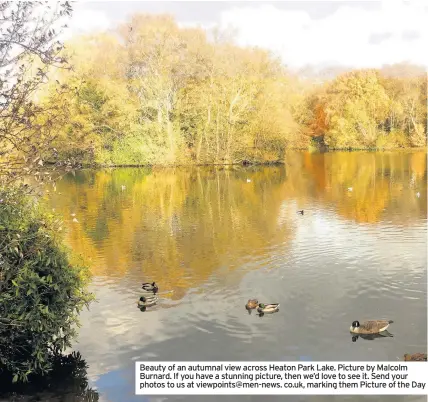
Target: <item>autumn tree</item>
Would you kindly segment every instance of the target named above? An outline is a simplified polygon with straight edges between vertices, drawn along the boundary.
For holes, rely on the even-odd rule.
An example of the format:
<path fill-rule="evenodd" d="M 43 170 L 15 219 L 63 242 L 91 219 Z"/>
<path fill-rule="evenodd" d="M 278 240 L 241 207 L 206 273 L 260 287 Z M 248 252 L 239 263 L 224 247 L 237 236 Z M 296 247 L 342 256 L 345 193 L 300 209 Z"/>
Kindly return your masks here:
<path fill-rule="evenodd" d="M 391 148 L 413 146 L 423 146 L 426 142 L 426 76 L 418 69 L 413 66 L 390 66 L 380 70 L 358 70 L 341 75 L 334 80 L 314 89 L 306 99 L 308 119 L 301 120 L 303 124 L 307 126 L 314 136 L 322 136 L 326 144 L 333 148 Z"/>
<path fill-rule="evenodd" d="M 380 83 L 378 72 L 371 70 L 363 70 L 344 74 L 333 81 L 326 92 L 326 98 L 325 111 L 327 119 L 328 129 L 325 135 L 325 142 L 333 148 L 344 148 L 375 147 L 377 138 L 381 134 L 379 123 L 384 121 L 387 115 L 389 98 L 384 88 Z"/>
<path fill-rule="evenodd" d="M 1 2 L 0 7 L 0 152 L 0 179 L 13 178 L 33 170 L 36 177 L 41 177 L 40 168 L 43 164 L 43 156 L 48 149 L 55 134 L 52 130 L 55 121 L 61 113 L 60 108 L 51 101 L 51 107 L 43 108 L 37 102 L 37 93 L 49 80 L 48 74 L 52 67 L 64 67 L 67 61 L 60 55 L 63 45 L 58 39 L 62 19 L 71 14 L 71 5 L 67 2 L 60 2 L 54 5 L 45 4 L 38 2 Z M 66 88 L 58 85 L 51 98 L 56 99 L 62 96 Z"/>
<path fill-rule="evenodd" d="M 332 149 L 345 148 L 380 148 L 406 146 L 419 146 L 424 143 L 426 130 L 424 80 L 419 76 L 386 76 L 384 70 L 357 70 L 340 74 L 336 78 L 319 83 L 301 79 L 287 70 L 278 59 L 264 49 L 237 46 L 232 37 L 218 30 L 206 31 L 199 28 L 181 28 L 171 16 L 136 14 L 111 33 L 77 37 L 68 43 L 66 56 L 73 60 L 74 72 L 61 75 L 61 81 L 76 89 L 76 93 L 66 99 L 64 106 L 68 113 L 66 118 L 57 122 L 55 147 L 60 150 L 59 159 L 72 157 L 81 162 L 114 165 L 158 165 L 162 164 L 268 162 L 282 160 L 286 149 L 305 148 L 311 145 L 328 146 Z M 60 105 L 54 97 L 50 104 Z"/>
<path fill-rule="evenodd" d="M 195 67 L 189 49 L 186 37 L 173 20 L 169 16 L 154 17 L 143 15 L 135 15 L 120 31 L 125 41 L 125 47 L 127 54 L 126 76 L 130 92 L 138 99 L 140 112 L 139 121 L 146 137 L 151 137 L 150 140 L 164 150 L 164 158 L 169 162 L 175 162 L 178 148 L 180 144 L 179 127 L 177 119 L 177 108 L 179 91 L 186 85 Z"/>
<path fill-rule="evenodd" d="M 105 34 L 81 37 L 68 42 L 65 54 L 69 59 L 73 60 L 73 71 L 61 71 L 58 78 L 76 91 L 64 100 L 67 113 L 62 121 L 57 121 L 56 129 L 58 133 L 55 143 L 60 159 L 72 158 L 82 162 L 90 163 L 99 161 L 107 153 L 112 151 L 112 144 L 131 130 L 131 123 L 137 110 L 136 104 L 130 98 L 124 75 L 124 66 L 122 48 L 116 36 Z"/>
<path fill-rule="evenodd" d="M 0 6 L 0 336 L 0 374 L 12 382 L 25 381 L 32 374 L 45 374 L 54 368 L 52 357 L 60 355 L 70 345 L 70 340 L 76 335 L 75 327 L 78 322 L 78 312 L 93 299 L 86 289 L 88 274 L 87 266 L 70 264 L 70 253 L 62 246 L 60 236 L 61 222 L 45 210 L 36 196 L 28 196 L 32 186 L 22 185 L 20 179 L 31 173 L 36 180 L 50 176 L 47 170 L 42 170 L 44 157 L 51 152 L 50 148 L 55 137 L 55 125 L 63 116 L 63 94 L 68 91 L 66 86 L 56 86 L 46 104 L 40 100 L 40 91 L 50 80 L 51 67 L 63 67 L 65 60 L 60 54 L 63 45 L 57 40 L 55 29 L 62 18 L 71 14 L 71 6 L 66 2 L 52 6 L 46 3 L 34 2 L 2 2 Z"/>
<path fill-rule="evenodd" d="M 402 138 L 401 142 L 403 142 L 407 145 L 418 146 L 424 146 L 426 143 L 427 121 L 426 115 L 427 97 L 427 80 L 425 72 L 406 65 L 400 65 L 392 69 L 392 67 L 381 70 L 382 78 L 382 82 L 390 99 L 389 105 L 388 116 L 385 123 L 385 129 L 394 136 L 398 138 Z"/>

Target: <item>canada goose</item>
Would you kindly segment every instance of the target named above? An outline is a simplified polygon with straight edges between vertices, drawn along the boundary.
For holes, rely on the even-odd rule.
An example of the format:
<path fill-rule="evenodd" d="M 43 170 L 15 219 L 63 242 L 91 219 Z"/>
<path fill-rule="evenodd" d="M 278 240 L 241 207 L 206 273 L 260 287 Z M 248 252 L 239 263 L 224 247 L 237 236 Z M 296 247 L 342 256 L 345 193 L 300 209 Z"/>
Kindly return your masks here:
<path fill-rule="evenodd" d="M 357 320 L 352 323 L 350 328 L 350 332 L 358 334 L 374 334 L 382 332 L 386 330 L 393 321 L 391 320 L 369 320 L 364 322 L 360 324 L 361 323 Z"/>
<path fill-rule="evenodd" d="M 303 215 L 304 214 L 304 210 L 300 210 L 296 212 L 298 213 L 296 214 L 299 214 Z"/>
<path fill-rule="evenodd" d="M 248 310 L 254 309 L 258 307 L 258 300 L 256 299 L 249 299 L 245 307 L 246 307 L 247 311 Z"/>
<path fill-rule="evenodd" d="M 279 309 L 280 304 L 266 304 L 260 303 L 258 309 L 257 309 L 259 313 L 267 314 L 277 312 Z"/>
<path fill-rule="evenodd" d="M 427 354 L 425 353 L 415 353 L 413 354 L 405 354 L 404 357 L 404 361 L 427 361 Z"/>

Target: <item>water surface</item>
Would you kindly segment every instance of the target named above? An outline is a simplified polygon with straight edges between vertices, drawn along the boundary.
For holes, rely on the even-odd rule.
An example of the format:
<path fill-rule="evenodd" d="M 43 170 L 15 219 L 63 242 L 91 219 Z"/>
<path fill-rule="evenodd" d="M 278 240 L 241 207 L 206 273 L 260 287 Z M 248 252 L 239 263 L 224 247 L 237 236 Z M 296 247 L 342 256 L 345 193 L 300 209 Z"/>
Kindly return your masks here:
<path fill-rule="evenodd" d="M 99 300 L 80 316 L 83 324 L 76 347 L 87 361 L 90 385 L 98 389 L 101 401 L 119 402 L 126 401 L 289 401 L 426 401 L 426 397 L 312 397 L 306 396 L 134 397 L 134 362 L 138 360 L 311 360 L 398 361 L 406 353 L 427 352 L 427 183 L 426 152 L 396 153 L 343 152 L 320 154 L 290 152 L 284 166 L 208 168 L 86 170 L 67 175 L 48 196 L 51 206 L 64 217 L 67 243 L 90 262 L 94 278 L 92 288 Z M 394 319 L 390 329 L 394 337 L 352 341 L 348 328 L 355 319 Z M 141 282 L 158 282 L 161 299 L 157 306 L 143 313 L 136 306 Z M 262 317 L 247 312 L 243 306 L 249 298 L 256 298 L 261 302 L 282 304 L 279 313 Z M 74 213 L 79 222 L 72 222 Z M 303 208 L 304 215 L 295 214 Z"/>

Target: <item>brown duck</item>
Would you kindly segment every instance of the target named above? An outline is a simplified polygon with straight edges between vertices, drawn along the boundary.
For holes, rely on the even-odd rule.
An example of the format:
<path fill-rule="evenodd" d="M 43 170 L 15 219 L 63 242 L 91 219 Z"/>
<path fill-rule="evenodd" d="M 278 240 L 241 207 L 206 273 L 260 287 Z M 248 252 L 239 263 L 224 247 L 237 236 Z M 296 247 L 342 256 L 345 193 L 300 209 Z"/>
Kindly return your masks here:
<path fill-rule="evenodd" d="M 415 353 L 413 354 L 405 354 L 404 357 L 404 361 L 427 361 L 427 354 L 425 353 Z"/>
<path fill-rule="evenodd" d="M 245 307 L 246 307 L 247 311 L 248 310 L 254 309 L 258 307 L 258 300 L 256 299 L 249 299 L 247 303 Z"/>

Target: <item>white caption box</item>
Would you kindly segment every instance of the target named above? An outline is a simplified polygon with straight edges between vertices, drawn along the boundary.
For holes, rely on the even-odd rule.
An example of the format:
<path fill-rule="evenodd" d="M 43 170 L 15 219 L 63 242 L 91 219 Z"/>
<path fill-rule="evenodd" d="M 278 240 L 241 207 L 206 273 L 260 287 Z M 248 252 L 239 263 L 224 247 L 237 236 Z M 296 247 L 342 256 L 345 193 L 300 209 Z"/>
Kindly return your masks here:
<path fill-rule="evenodd" d="M 141 395 L 287 395 L 293 394 L 308 395 L 427 395 L 428 364 L 423 362 L 256 362 L 180 362 L 162 361 L 164 362 L 136 362 L 136 394 Z"/>

